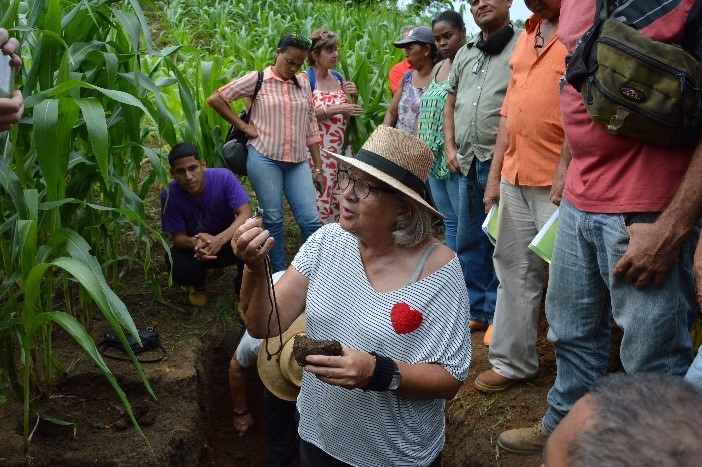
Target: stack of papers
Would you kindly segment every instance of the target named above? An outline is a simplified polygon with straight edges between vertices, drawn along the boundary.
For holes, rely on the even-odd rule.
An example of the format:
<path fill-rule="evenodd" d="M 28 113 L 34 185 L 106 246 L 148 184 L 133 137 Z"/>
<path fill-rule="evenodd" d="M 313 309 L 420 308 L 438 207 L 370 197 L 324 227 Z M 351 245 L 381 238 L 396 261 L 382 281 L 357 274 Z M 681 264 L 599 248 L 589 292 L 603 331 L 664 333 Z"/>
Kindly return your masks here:
<path fill-rule="evenodd" d="M 532 251 L 549 264 L 550 264 L 553 253 L 554 246 L 558 222 L 559 209 L 555 211 L 543 227 L 534 238 L 528 247 Z"/>
<path fill-rule="evenodd" d="M 498 204 L 493 204 L 484 221 L 482 225 L 482 229 L 489 239 L 493 246 L 496 244 L 498 223 Z"/>

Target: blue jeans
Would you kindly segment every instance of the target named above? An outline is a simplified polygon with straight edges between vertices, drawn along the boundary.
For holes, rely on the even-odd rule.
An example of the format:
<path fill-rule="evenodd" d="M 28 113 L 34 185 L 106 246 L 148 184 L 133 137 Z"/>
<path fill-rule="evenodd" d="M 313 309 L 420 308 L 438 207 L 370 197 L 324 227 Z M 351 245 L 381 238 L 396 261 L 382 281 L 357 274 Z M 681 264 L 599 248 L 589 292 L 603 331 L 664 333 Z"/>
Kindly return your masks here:
<path fill-rule="evenodd" d="M 461 264 L 469 296 L 470 306 L 470 319 L 475 321 L 492 323 L 495 309 L 498 283 L 494 268 L 492 259 L 494 247 L 482 230 L 482 224 L 486 217 L 483 202 L 483 198 L 491 161 L 481 162 L 474 158 L 468 176 L 458 175 L 459 183 L 459 205 L 456 244 L 456 252 Z"/>
<path fill-rule="evenodd" d="M 688 370 L 685 376 L 685 381 L 696 386 L 698 389 L 702 390 L 702 348 L 698 353 L 692 364 Z"/>
<path fill-rule="evenodd" d="M 549 407 L 543 419 L 544 430 L 551 432 L 579 398 L 589 391 L 591 384 L 607 373 L 612 318 L 623 330 L 620 357 L 626 373 L 642 371 L 684 376 L 692 360 L 691 345 L 687 327 L 687 314 L 695 305 L 695 287 L 692 264 L 699 229 L 694 229 L 683 242 L 676 260 L 659 289 L 648 288 L 641 290 L 613 276 L 611 272 L 628 247 L 629 237 L 625 227 L 634 223 L 653 223 L 658 213 L 615 214 L 582 213 L 563 199 L 560 206 L 558 227 L 550 271 L 546 302 L 546 314 L 549 324 L 548 339 L 554 345 L 557 365 L 556 380 L 547 397 Z"/>
<path fill-rule="evenodd" d="M 301 230 L 304 241 L 321 226 L 320 219 L 316 204 L 316 191 L 314 187 L 309 166 L 306 161 L 298 163 L 281 162 L 269 159 L 256 150 L 253 146 L 249 145 L 248 150 L 247 169 L 249 178 L 263 213 L 262 216 L 263 224 L 275 241 L 269 255 L 273 272 L 281 271 L 286 269 L 283 235 L 284 222 L 283 203 L 282 196 L 285 195 L 294 217 Z"/>
<path fill-rule="evenodd" d="M 456 252 L 456 236 L 458 220 L 457 214 L 459 211 L 459 184 L 460 176 L 456 174 L 451 173 L 450 178 L 446 180 L 442 180 L 430 175 L 428 178 L 431 194 L 437 210 L 444 216 L 443 222 L 445 227 L 445 238 L 446 244 L 452 251 Z"/>

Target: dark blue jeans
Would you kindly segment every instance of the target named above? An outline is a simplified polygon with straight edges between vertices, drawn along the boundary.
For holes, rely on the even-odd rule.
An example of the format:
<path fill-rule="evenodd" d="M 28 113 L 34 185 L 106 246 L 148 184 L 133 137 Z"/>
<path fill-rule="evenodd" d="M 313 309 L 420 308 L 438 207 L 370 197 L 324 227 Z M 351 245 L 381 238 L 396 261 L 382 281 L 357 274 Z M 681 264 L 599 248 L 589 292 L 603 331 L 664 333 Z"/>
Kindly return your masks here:
<path fill-rule="evenodd" d="M 492 323 L 496 302 L 498 281 L 495 272 L 492 259 L 494 247 L 482 230 L 482 224 L 486 217 L 483 202 L 483 198 L 491 161 L 481 162 L 474 158 L 470 171 L 467 176 L 459 175 L 459 203 L 458 222 L 456 238 L 456 252 L 462 267 L 470 302 L 470 320 Z"/>

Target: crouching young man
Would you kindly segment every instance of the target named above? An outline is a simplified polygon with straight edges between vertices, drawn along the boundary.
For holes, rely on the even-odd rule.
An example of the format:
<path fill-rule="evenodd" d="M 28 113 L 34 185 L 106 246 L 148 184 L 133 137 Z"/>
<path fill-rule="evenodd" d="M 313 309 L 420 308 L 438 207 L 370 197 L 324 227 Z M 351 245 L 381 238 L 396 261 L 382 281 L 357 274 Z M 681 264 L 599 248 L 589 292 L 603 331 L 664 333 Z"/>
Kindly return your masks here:
<path fill-rule="evenodd" d="M 252 215 L 248 203 L 249 199 L 242 187 L 230 170 L 217 168 L 207 169 L 205 161 L 201 161 L 197 147 L 188 143 L 179 143 L 173 147 L 169 154 L 170 174 L 173 179 L 161 195 L 161 209 L 162 231 L 171 234 L 173 242 L 171 250 L 173 281 L 181 285 L 190 286 L 189 300 L 194 306 L 203 306 L 207 303 L 206 285 L 206 269 L 219 268 L 237 264 L 238 272 L 234 285 L 237 296 L 240 288 L 243 264 L 233 253 L 230 243 L 234 231 Z"/>

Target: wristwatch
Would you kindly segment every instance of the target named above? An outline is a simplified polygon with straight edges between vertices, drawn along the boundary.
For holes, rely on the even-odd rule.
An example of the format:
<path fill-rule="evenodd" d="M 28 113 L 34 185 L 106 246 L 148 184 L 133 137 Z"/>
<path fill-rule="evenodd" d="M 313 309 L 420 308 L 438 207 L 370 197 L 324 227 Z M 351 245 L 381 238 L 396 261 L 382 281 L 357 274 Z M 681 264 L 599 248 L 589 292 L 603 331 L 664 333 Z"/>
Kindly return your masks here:
<path fill-rule="evenodd" d="M 388 387 L 389 392 L 390 391 L 394 391 L 398 389 L 401 383 L 401 375 L 399 371 L 399 368 L 396 362 L 393 361 L 394 367 L 392 378 Z"/>

